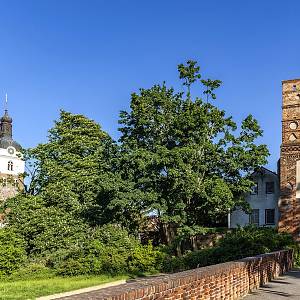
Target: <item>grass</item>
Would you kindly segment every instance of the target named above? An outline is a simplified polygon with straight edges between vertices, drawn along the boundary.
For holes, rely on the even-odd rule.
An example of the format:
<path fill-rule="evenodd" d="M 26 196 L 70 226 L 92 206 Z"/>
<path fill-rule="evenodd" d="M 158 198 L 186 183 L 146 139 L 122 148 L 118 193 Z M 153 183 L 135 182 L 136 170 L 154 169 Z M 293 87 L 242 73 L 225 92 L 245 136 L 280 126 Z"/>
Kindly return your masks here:
<path fill-rule="evenodd" d="M 9 281 L 0 281 L 0 300 L 19 300 L 34 299 L 38 297 L 49 295 L 62 292 L 65 292 L 82 288 L 94 286 L 127 278 L 126 276 L 120 276 L 112 277 L 105 275 L 101 275 L 97 276 L 85 276 L 63 277 L 56 277 L 36 279 L 32 279 Z"/>

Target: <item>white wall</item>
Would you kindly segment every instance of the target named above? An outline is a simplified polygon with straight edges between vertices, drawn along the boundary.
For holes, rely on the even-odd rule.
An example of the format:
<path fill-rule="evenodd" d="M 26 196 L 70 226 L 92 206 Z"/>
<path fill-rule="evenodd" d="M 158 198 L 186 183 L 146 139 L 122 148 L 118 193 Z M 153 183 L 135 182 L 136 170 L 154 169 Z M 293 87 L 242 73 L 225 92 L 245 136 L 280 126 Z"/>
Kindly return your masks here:
<path fill-rule="evenodd" d="M 12 175 L 17 175 L 21 173 L 24 173 L 25 167 L 25 162 L 19 157 L 20 153 L 16 151 L 15 147 L 10 147 L 7 149 L 0 148 L 0 175 L 1 177 L 1 173 Z M 8 164 L 9 160 L 13 162 L 13 171 L 9 170 L 8 169 Z M 11 155 L 8 151 L 9 148 L 12 148 L 14 151 L 13 155 L 12 153 Z"/>
<path fill-rule="evenodd" d="M 254 177 L 254 181 L 258 182 L 258 194 L 254 195 L 247 195 L 246 200 L 250 205 L 254 209 L 259 209 L 259 220 L 260 226 L 271 226 L 265 224 L 265 209 L 275 209 L 275 226 L 278 224 L 279 217 L 278 202 L 280 194 L 278 176 L 271 172 L 267 171 L 263 176 L 259 175 Z M 235 228 L 238 226 L 244 226 L 249 224 L 249 215 L 244 213 L 242 210 L 238 209 L 230 213 L 228 226 L 231 228 Z M 265 189 L 265 184 L 269 181 L 274 181 L 275 185 L 274 190 L 274 194 L 266 194 Z"/>

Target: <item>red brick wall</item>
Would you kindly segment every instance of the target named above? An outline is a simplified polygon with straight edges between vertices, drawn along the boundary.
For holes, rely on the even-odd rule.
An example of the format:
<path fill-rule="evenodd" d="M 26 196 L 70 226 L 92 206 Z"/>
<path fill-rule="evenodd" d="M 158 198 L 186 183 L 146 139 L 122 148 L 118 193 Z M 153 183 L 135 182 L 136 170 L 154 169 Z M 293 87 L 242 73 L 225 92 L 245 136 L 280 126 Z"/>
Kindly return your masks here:
<path fill-rule="evenodd" d="M 84 299 L 119 300 L 151 300 L 155 299 L 160 300 L 172 300 L 179 299 L 186 300 L 190 299 L 193 300 L 208 299 L 212 300 L 223 299 L 237 299 L 247 294 L 260 286 L 290 269 L 292 265 L 293 256 L 292 251 L 285 250 L 248 258 L 236 261 L 205 267 L 167 275 L 136 280 L 125 284 L 88 293 L 62 298 L 60 299 Z"/>
<path fill-rule="evenodd" d="M 299 78 L 294 80 L 287 80 L 282 82 L 282 139 L 280 159 L 280 182 L 281 194 L 279 203 L 280 219 L 278 226 L 279 231 L 284 232 L 288 232 L 292 234 L 295 240 L 300 242 L 300 205 L 299 198 L 297 198 L 297 193 L 299 182 L 297 182 L 297 174 L 296 167 L 297 163 L 300 159 L 300 104 L 299 100 L 300 84 Z M 289 139 L 293 134 L 297 139 Z M 291 127 L 291 123 L 295 125 L 295 127 Z"/>

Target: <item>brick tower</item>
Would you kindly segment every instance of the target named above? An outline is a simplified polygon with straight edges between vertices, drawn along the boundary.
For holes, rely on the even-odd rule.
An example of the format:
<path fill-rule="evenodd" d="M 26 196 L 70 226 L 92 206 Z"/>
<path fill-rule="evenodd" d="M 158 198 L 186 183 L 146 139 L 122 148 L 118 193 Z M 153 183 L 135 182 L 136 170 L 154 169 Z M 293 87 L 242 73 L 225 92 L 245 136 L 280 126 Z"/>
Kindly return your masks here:
<path fill-rule="evenodd" d="M 291 233 L 296 241 L 300 241 L 300 79 L 295 79 L 293 80 L 287 80 L 282 82 L 282 139 L 280 159 L 280 187 L 281 193 L 279 203 L 279 210 L 281 215 L 278 227 L 281 232 L 285 231 Z"/>

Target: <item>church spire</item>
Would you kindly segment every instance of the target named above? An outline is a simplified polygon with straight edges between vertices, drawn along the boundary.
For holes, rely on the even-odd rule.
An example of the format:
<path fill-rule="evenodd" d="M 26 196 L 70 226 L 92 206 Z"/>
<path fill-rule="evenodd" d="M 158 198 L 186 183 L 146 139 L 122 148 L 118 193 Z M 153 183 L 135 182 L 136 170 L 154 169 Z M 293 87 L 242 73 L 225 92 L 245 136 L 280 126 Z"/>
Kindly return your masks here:
<path fill-rule="evenodd" d="M 5 110 L 8 110 L 8 96 L 6 92 L 5 97 Z"/>
<path fill-rule="evenodd" d="M 12 119 L 9 115 L 8 112 L 8 98 L 6 93 L 5 100 L 5 107 L 4 114 L 1 119 L 0 126 L 0 131 L 1 137 L 7 137 L 12 138 Z"/>

